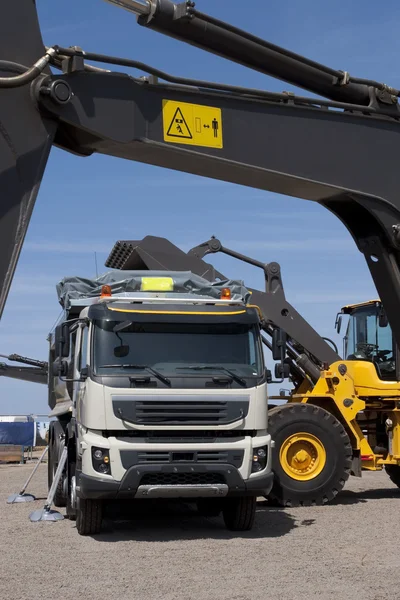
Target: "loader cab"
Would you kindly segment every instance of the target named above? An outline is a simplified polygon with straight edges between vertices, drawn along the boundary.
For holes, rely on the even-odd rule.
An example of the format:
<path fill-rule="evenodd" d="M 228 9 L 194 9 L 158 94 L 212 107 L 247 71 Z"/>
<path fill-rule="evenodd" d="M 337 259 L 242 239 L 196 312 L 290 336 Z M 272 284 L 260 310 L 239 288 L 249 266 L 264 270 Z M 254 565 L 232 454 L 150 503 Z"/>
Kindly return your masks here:
<path fill-rule="evenodd" d="M 346 360 L 363 360 L 373 362 L 379 376 L 383 380 L 398 380 L 397 371 L 398 367 L 397 350 L 391 328 L 380 300 L 372 300 L 366 302 L 343 307 L 337 318 L 337 328 L 339 333 L 342 315 L 349 315 L 346 331 L 343 340 L 343 355 Z"/>

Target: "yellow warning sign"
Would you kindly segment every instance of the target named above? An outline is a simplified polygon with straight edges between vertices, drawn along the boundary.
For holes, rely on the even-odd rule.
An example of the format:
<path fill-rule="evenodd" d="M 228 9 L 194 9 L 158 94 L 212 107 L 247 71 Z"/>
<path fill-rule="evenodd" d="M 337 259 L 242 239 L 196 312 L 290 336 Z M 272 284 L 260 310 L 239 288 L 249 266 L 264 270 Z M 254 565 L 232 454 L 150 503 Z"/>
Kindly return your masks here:
<path fill-rule="evenodd" d="M 222 112 L 219 108 L 163 99 L 163 129 L 164 141 L 181 144 L 186 144 L 216 148 L 223 148 L 222 117 Z"/>

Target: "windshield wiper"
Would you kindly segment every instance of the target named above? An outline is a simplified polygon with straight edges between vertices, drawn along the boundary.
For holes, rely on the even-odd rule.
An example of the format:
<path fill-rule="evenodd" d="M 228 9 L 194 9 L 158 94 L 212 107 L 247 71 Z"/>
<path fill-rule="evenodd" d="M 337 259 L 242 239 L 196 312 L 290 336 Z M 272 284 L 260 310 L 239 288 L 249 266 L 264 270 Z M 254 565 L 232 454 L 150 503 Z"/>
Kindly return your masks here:
<path fill-rule="evenodd" d="M 146 370 L 154 374 L 154 376 L 166 384 L 170 386 L 171 382 L 169 378 L 166 377 L 154 369 L 150 366 L 146 365 L 134 364 L 105 364 L 107 365 L 102 365 L 98 368 L 108 368 L 139 369 Z"/>
<path fill-rule="evenodd" d="M 215 366 L 208 365 L 206 366 L 190 366 L 182 367 L 182 369 L 199 370 L 220 370 L 225 372 L 229 374 L 232 378 L 234 380 L 241 385 L 245 387 L 246 385 L 246 380 L 241 377 L 237 375 L 229 369 L 225 367 L 221 366 L 213 365 Z"/>

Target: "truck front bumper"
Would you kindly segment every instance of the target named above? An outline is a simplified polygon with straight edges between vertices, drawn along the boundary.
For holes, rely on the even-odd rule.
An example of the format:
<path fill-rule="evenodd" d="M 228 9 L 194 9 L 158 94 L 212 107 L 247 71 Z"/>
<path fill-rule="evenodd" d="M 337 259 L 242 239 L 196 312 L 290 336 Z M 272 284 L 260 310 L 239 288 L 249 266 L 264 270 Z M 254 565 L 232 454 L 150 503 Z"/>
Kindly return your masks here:
<path fill-rule="evenodd" d="M 136 465 L 129 468 L 121 481 L 114 481 L 107 478 L 89 476 L 77 471 L 77 494 L 80 498 L 114 500 L 140 498 L 190 498 L 236 496 L 250 495 L 268 496 L 273 484 L 273 474 L 269 469 L 248 479 L 244 480 L 236 467 L 229 464 L 204 464 L 182 463 L 178 465 L 168 464 Z"/>

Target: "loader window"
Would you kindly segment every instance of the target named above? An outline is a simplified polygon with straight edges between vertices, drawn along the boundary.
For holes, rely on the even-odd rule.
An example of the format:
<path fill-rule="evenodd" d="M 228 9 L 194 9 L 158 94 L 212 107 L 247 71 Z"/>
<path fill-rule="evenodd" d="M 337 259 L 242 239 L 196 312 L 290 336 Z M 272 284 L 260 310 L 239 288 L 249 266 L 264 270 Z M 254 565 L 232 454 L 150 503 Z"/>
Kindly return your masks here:
<path fill-rule="evenodd" d="M 381 307 L 377 304 L 370 305 L 357 308 L 351 313 L 345 338 L 345 355 L 348 360 L 366 360 L 374 363 L 377 369 L 379 376 L 383 379 L 396 380 L 394 343 L 391 329 L 389 325 L 382 326 L 379 318 Z"/>
<path fill-rule="evenodd" d="M 185 367 L 204 365 L 220 365 L 230 369 L 242 377 L 260 377 L 263 373 L 263 366 L 259 330 L 255 326 L 236 323 L 225 324 L 151 323 L 132 323 L 117 334 L 113 331 L 116 321 L 98 321 L 94 329 L 94 352 L 95 372 L 99 375 L 110 375 L 114 372 L 121 374 L 129 374 L 136 371 L 128 365 L 145 365 L 150 366 L 169 376 L 181 376 Z"/>

